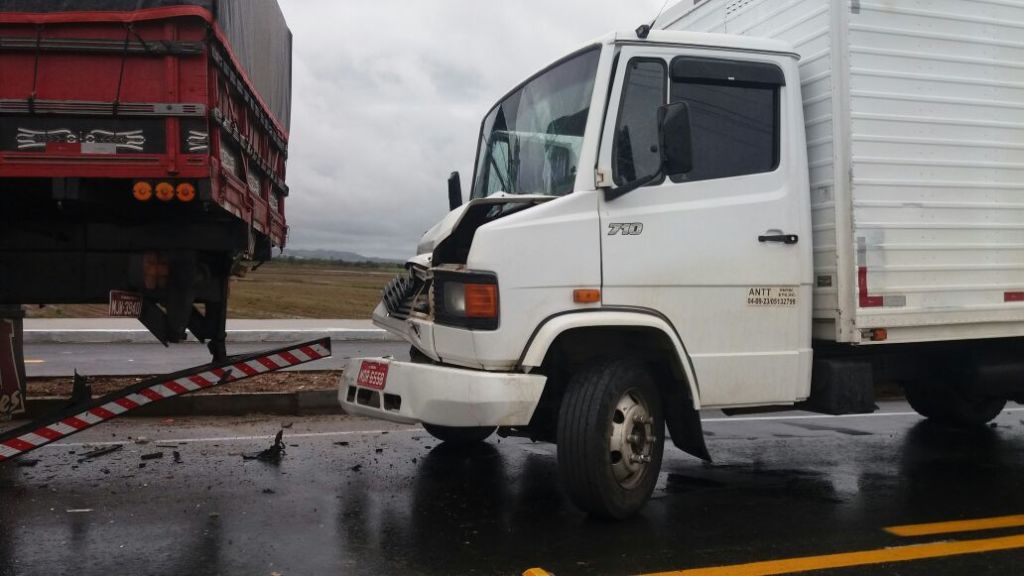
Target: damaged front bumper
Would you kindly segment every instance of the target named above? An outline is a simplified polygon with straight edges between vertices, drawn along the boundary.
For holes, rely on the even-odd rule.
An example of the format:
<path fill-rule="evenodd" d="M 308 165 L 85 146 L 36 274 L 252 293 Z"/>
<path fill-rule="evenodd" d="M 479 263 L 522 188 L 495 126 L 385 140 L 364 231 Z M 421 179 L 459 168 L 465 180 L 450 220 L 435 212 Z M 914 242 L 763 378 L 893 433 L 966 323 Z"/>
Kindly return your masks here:
<path fill-rule="evenodd" d="M 529 424 L 544 389 L 547 377 L 542 375 L 471 370 L 441 365 L 397 361 L 384 358 L 354 358 L 348 362 L 339 383 L 339 400 L 346 413 L 403 423 L 423 423 L 456 427 L 501 426 L 525 426 Z"/>

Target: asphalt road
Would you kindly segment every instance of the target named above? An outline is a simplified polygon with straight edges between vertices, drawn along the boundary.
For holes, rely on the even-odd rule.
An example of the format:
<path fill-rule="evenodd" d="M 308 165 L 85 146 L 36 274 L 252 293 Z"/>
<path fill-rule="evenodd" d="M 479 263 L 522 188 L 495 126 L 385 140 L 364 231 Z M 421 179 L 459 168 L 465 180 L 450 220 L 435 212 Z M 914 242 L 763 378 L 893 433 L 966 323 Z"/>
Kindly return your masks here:
<path fill-rule="evenodd" d="M 242 454 L 264 449 L 282 421 L 278 418 L 158 420 L 128 419 L 104 425 L 37 452 L 37 466 L 0 465 L 0 574 L 242 574 L 251 575 L 356 574 L 518 574 L 536 565 L 557 574 L 637 574 L 703 568 L 706 576 L 737 574 L 739 564 L 777 560 L 771 573 L 792 573 L 810 567 L 827 568 L 814 574 L 857 575 L 1018 574 L 1024 564 L 1024 516 L 1024 477 L 1024 414 L 1018 406 L 1000 416 L 995 426 L 950 432 L 930 426 L 896 401 L 874 416 L 834 418 L 795 413 L 726 419 L 714 412 L 705 415 L 705 428 L 716 463 L 707 466 L 670 448 L 655 497 L 639 517 L 620 523 L 590 521 L 569 503 L 559 484 L 554 447 L 518 439 L 496 439 L 467 452 L 441 445 L 419 429 L 345 417 L 300 418 L 285 430 L 287 452 L 278 464 L 243 459 Z M 151 439 L 89 462 L 76 461 L 90 448 L 79 443 L 120 442 L 141 436 Z M 949 526 L 931 523 L 969 519 L 979 521 Z M 141 455 L 161 451 L 163 458 L 143 461 Z"/>
<path fill-rule="evenodd" d="M 156 343 L 151 344 L 129 343 L 106 343 L 102 344 L 27 344 L 24 348 L 27 377 L 51 377 L 71 376 L 77 368 L 80 374 L 91 376 L 116 376 L 164 374 L 210 362 L 211 357 L 205 346 L 197 343 L 181 343 L 168 348 Z M 297 370 L 337 370 L 343 367 L 345 359 L 352 357 L 393 355 L 400 358 L 408 357 L 409 344 L 397 342 L 359 342 L 333 341 L 333 357 L 296 367 Z M 285 344 L 265 343 L 240 343 L 229 345 L 228 354 L 239 354 L 274 348 Z"/>

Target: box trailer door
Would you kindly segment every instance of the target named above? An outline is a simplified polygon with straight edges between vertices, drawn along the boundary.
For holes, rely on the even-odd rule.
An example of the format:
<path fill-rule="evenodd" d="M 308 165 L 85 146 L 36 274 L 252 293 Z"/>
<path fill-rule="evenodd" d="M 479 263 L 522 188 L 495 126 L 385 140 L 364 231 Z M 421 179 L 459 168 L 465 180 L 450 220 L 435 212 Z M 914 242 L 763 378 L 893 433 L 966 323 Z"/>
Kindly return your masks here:
<path fill-rule="evenodd" d="M 638 306 L 664 313 L 678 330 L 691 357 L 704 406 L 740 405 L 791 402 L 808 394 L 810 356 L 810 253 L 806 179 L 791 177 L 806 170 L 798 155 L 782 154 L 783 142 L 796 136 L 804 146 L 800 105 L 784 106 L 787 87 L 782 68 L 767 55 L 737 55 L 710 59 L 706 52 L 687 55 L 668 48 L 625 47 L 620 54 L 611 110 L 602 141 L 602 171 L 620 185 L 655 172 L 660 164 L 657 134 L 657 108 L 667 100 L 688 104 L 693 142 L 693 170 L 686 174 L 676 174 L 602 203 L 603 304 Z"/>

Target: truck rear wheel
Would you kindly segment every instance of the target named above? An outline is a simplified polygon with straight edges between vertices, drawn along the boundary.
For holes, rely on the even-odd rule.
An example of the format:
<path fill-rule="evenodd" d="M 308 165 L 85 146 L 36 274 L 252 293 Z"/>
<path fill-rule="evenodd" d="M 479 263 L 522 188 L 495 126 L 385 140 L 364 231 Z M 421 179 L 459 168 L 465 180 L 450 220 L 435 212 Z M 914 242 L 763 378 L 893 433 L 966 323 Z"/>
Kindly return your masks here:
<path fill-rule="evenodd" d="M 932 380 L 919 380 L 905 383 L 904 388 L 907 401 L 917 413 L 940 424 L 955 426 L 965 426 L 985 424 L 998 416 L 1005 406 L 1007 399 L 980 395 L 963 389 L 950 379 L 939 378 Z"/>
<path fill-rule="evenodd" d="M 465 445 L 477 443 L 485 441 L 496 429 L 496 427 L 452 427 L 422 423 L 427 432 L 437 439 L 450 444 Z"/>
<path fill-rule="evenodd" d="M 577 506 L 593 516 L 616 519 L 623 519 L 637 512 L 647 502 L 656 484 L 662 460 L 665 424 L 658 390 L 649 372 L 640 363 L 622 360 L 615 360 L 598 363 L 575 374 L 569 383 L 561 405 L 557 429 L 558 461 L 562 480 L 570 497 Z"/>

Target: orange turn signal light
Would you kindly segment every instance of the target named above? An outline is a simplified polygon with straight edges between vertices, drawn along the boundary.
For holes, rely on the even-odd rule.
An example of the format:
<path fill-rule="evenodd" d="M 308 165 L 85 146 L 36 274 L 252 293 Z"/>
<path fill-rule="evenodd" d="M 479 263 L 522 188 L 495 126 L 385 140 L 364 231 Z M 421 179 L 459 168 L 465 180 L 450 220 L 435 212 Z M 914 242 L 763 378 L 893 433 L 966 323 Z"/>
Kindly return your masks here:
<path fill-rule="evenodd" d="M 134 184 L 132 190 L 133 196 L 137 201 L 146 202 L 152 198 L 153 194 L 153 187 L 149 182 L 139 181 Z"/>
<path fill-rule="evenodd" d="M 196 188 L 191 184 L 186 182 L 178 184 L 176 191 L 177 199 L 182 202 L 191 202 L 196 197 Z"/>
<path fill-rule="evenodd" d="M 599 289 L 577 289 L 573 291 L 573 301 L 576 303 L 585 304 L 598 303 L 601 299 L 601 293 Z"/>
<path fill-rule="evenodd" d="M 871 331 L 870 336 L 870 340 L 877 342 L 882 341 L 886 341 L 888 336 L 887 329 L 883 328 L 876 328 Z"/>
<path fill-rule="evenodd" d="M 465 313 L 467 317 L 474 318 L 496 318 L 498 315 L 498 299 L 497 286 L 493 284 L 465 284 Z"/>
<path fill-rule="evenodd" d="M 173 185 L 167 182 L 161 182 L 155 186 L 155 195 L 160 201 L 167 202 L 171 201 L 175 195 L 175 190 Z"/>

